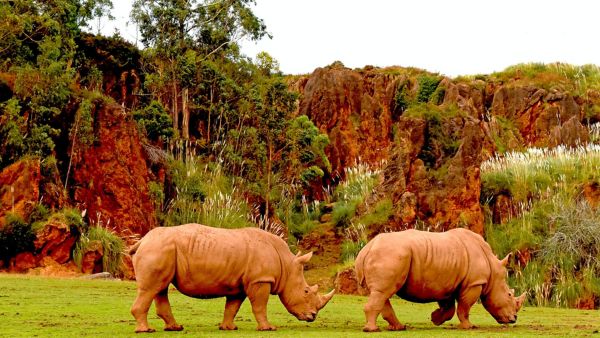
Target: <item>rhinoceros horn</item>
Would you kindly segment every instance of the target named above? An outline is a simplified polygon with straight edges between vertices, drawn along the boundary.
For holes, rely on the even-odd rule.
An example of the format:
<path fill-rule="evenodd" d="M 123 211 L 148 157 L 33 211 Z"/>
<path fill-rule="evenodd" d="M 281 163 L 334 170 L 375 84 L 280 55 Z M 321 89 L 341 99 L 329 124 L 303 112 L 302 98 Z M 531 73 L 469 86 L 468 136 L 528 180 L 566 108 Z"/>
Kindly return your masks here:
<path fill-rule="evenodd" d="M 320 296 L 320 303 L 318 307 L 319 310 L 323 308 L 331 299 L 334 295 L 336 291 L 335 289 L 333 290 L 327 294 Z"/>

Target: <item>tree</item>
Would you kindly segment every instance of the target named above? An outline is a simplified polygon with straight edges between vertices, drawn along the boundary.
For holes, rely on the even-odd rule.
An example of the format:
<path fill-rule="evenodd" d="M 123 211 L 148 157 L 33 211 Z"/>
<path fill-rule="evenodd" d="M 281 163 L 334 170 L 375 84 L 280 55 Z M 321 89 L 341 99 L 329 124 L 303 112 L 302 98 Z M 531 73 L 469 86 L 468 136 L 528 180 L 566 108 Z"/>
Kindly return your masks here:
<path fill-rule="evenodd" d="M 58 117 L 72 99 L 76 72 L 74 65 L 76 50 L 75 38 L 81 33 L 81 29 L 90 20 L 96 16 L 104 14 L 112 5 L 111 0 L 58 0 L 54 1 L 17 0 L 0 2 L 0 50 L 0 71 L 10 72 L 15 76 L 14 89 L 14 97 L 0 107 L 0 121 L 5 122 L 1 132 L 6 138 L 0 146 L 1 155 L 5 160 L 15 160 L 25 154 L 47 156 L 53 151 L 56 139 L 63 128 Z"/>
<path fill-rule="evenodd" d="M 170 107 L 174 129 L 181 130 L 182 138 L 188 138 L 190 113 L 189 101 L 191 84 L 188 79 L 192 79 L 189 71 L 200 70 L 200 64 L 207 60 L 226 55 L 228 51 L 237 49 L 237 42 L 243 38 L 257 40 L 267 35 L 264 23 L 252 13 L 249 6 L 254 0 L 225 0 L 221 1 L 211 0 L 200 1 L 194 0 L 134 0 L 132 17 L 139 27 L 143 44 L 152 50 L 155 57 L 155 65 L 153 69 L 158 78 L 154 80 L 153 84 L 163 84 L 161 90 L 168 91 L 168 95 L 162 96 L 164 105 Z M 180 128 L 179 115 L 179 101 L 181 101 L 182 119 Z"/>

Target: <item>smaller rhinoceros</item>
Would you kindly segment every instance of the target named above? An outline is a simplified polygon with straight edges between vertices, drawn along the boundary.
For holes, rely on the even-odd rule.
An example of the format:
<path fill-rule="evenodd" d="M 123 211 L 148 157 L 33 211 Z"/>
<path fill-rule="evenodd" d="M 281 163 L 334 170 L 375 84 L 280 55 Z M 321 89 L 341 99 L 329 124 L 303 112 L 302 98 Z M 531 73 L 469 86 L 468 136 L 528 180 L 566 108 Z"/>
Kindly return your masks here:
<path fill-rule="evenodd" d="M 432 312 L 431 319 L 435 325 L 440 325 L 453 317 L 456 311 L 460 321 L 459 327 L 465 329 L 474 327 L 469 320 L 469 310 L 480 298 L 486 310 L 501 324 L 514 323 L 525 298 L 525 293 L 518 297 L 514 297 L 506 282 L 506 265 L 509 257 L 500 260 L 494 255 L 490 247 L 481 236 L 467 229 L 454 229 L 443 233 L 434 233 L 415 230 L 379 234 L 362 249 L 356 258 L 355 267 L 360 286 L 370 292 L 367 303 L 364 308 L 367 323 L 362 330 L 366 332 L 379 331 L 375 321 L 380 313 L 389 324 L 389 330 L 404 330 L 406 326 L 399 322 L 389 300 L 394 294 L 406 300 L 419 303 L 438 302 L 439 308 Z"/>
<path fill-rule="evenodd" d="M 130 249 L 137 282 L 137 296 L 130 311 L 137 321 L 136 332 L 153 332 L 147 321 L 147 314 L 153 299 L 159 317 L 165 321 L 165 331 L 178 331 L 184 328 L 174 320 L 167 294 L 171 282 L 181 293 L 194 298 L 207 298 L 226 297 L 224 318 L 219 328 L 223 330 L 235 330 L 234 318 L 246 296 L 250 300 L 255 318 L 258 323 L 258 330 L 276 330 L 268 321 L 266 309 L 269 294 L 277 294 L 288 311 L 300 320 L 311 322 L 315 320 L 318 312 L 332 298 L 334 291 L 322 296 L 317 293 L 319 286 L 308 286 L 304 278 L 303 267 L 311 257 L 313 253 L 293 255 L 282 239 L 268 232 L 255 228 L 231 229 L 219 229 L 196 224 L 187 224 L 182 226 L 154 228 Z"/>

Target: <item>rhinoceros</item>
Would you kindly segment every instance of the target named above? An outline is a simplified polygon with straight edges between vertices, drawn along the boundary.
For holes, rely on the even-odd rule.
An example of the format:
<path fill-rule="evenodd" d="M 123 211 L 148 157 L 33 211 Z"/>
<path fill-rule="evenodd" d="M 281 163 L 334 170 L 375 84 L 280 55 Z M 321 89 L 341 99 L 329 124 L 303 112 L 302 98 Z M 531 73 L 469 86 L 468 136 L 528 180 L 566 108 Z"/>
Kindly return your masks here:
<path fill-rule="evenodd" d="M 154 332 L 148 325 L 147 316 L 150 305 L 154 299 L 157 315 L 165 321 L 165 331 L 179 331 L 184 328 L 177 323 L 173 316 L 167 294 L 171 283 L 183 294 L 196 298 L 207 298 L 226 297 L 224 316 L 219 328 L 223 330 L 235 330 L 234 318 L 246 296 L 250 300 L 253 313 L 258 324 L 257 330 L 276 330 L 267 319 L 266 305 L 270 294 L 277 294 L 288 311 L 300 320 L 311 322 L 315 320 L 319 310 L 323 308 L 332 297 L 335 290 L 326 295 L 318 295 L 318 285 L 309 286 L 304 279 L 303 266 L 312 258 L 312 253 L 292 255 L 287 245 L 281 238 L 257 228 L 221 229 L 195 224 L 187 224 L 179 226 L 155 228 L 149 232 L 130 249 L 137 283 L 137 296 L 130 311 L 137 321 L 136 332 Z"/>
<path fill-rule="evenodd" d="M 389 300 L 394 294 L 406 300 L 420 303 L 437 302 L 440 307 L 431 313 L 431 320 L 437 326 L 451 319 L 456 311 L 460 321 L 459 327 L 465 329 L 475 327 L 469 320 L 469 310 L 480 297 L 486 310 L 501 324 L 514 323 L 525 298 L 525 293 L 518 297 L 514 297 L 506 282 L 506 265 L 510 256 L 500 260 L 494 255 L 491 248 L 481 236 L 469 230 L 459 228 L 440 233 L 436 233 L 414 230 L 379 234 L 360 251 L 355 261 L 355 268 L 359 285 L 370 293 L 364 309 L 366 319 L 365 332 L 380 331 L 375 322 L 380 312 L 389 325 L 388 330 L 404 330 L 406 326 L 399 322 Z M 458 305 L 455 311 L 455 301 Z"/>

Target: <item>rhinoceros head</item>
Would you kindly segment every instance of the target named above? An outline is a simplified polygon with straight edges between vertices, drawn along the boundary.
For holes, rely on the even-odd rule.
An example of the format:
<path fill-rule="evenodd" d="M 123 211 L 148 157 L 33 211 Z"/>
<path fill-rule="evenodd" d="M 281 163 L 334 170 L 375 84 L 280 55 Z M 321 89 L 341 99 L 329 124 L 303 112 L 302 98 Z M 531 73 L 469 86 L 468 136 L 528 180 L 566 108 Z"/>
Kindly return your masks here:
<path fill-rule="evenodd" d="M 517 313 L 525 301 L 526 293 L 521 294 L 518 298 L 514 296 L 514 290 L 509 288 L 506 282 L 506 271 L 505 267 L 510 256 L 510 254 L 501 260 L 497 260 L 497 266 L 492 267 L 492 277 L 488 286 L 488 292 L 481 297 L 482 303 L 487 311 L 495 318 L 497 322 L 502 324 L 515 323 L 517 319 Z M 496 262 L 490 262 L 495 265 Z"/>
<path fill-rule="evenodd" d="M 309 286 L 306 282 L 303 275 L 304 265 L 309 261 L 312 256 L 312 252 L 301 256 L 299 252 L 291 263 L 290 272 L 285 283 L 283 290 L 279 295 L 282 302 L 288 311 L 300 320 L 311 322 L 315 320 L 319 310 L 325 306 L 334 295 L 335 290 L 325 295 L 318 294 L 318 285 Z"/>

